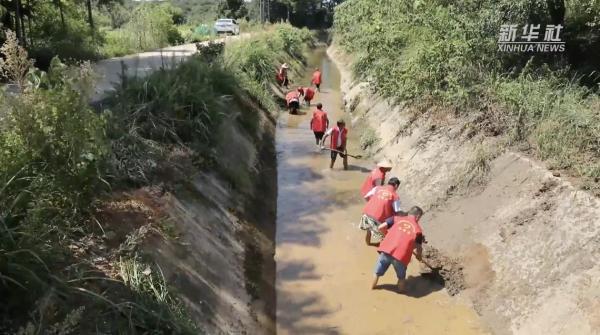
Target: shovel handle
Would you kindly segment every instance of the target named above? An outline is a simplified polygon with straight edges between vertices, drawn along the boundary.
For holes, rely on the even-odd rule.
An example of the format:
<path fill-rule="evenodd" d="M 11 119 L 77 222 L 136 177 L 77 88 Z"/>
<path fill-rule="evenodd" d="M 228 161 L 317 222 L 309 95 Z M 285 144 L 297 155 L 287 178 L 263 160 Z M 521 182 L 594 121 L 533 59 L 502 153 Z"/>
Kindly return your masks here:
<path fill-rule="evenodd" d="M 321 150 L 326 150 L 336 152 L 340 154 L 341 154 L 354 158 L 358 159 L 362 159 L 362 156 L 360 155 L 354 155 L 342 152 L 338 150 L 329 148 L 321 147 Z"/>
<path fill-rule="evenodd" d="M 422 260 L 422 256 L 420 262 L 427 266 L 428 267 L 433 270 L 435 268 L 432 266 L 423 259 Z M 414 254 L 416 258 L 417 254 L 413 251 L 413 256 Z"/>

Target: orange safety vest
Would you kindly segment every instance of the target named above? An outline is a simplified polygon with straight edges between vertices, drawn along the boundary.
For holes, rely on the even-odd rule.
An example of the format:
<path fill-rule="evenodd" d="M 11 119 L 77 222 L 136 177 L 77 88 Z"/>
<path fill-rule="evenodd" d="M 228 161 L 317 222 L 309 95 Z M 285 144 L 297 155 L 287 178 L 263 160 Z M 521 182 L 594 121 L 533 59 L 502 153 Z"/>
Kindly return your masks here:
<path fill-rule="evenodd" d="M 289 105 L 292 101 L 296 101 L 299 102 L 299 93 L 294 91 L 287 93 L 286 98 L 287 105 L 289 106 Z"/>
<path fill-rule="evenodd" d="M 393 185 L 385 185 L 383 186 L 377 186 L 374 194 L 370 197 L 363 210 L 363 214 L 365 214 L 372 218 L 378 222 L 381 223 L 388 218 L 394 215 L 393 203 L 399 199 L 399 197 L 394 189 Z"/>
<path fill-rule="evenodd" d="M 313 99 L 315 93 L 312 89 L 307 87 L 307 88 L 304 89 L 304 99 L 309 101 Z"/>
<path fill-rule="evenodd" d="M 386 253 L 395 259 L 401 262 L 407 267 L 412 257 L 412 253 L 415 247 L 415 241 L 418 235 L 422 234 L 422 230 L 415 217 L 411 215 L 412 216 L 394 216 L 394 224 L 388 230 L 386 235 L 380 245 L 377 251 Z"/>
<path fill-rule="evenodd" d="M 380 185 L 376 185 L 374 184 L 375 180 L 380 179 L 383 181 L 385 178 L 386 173 L 382 171 L 381 171 L 379 167 L 376 167 L 375 169 L 371 171 L 363 183 L 361 187 L 360 193 L 363 198 L 372 188 L 378 186 L 382 186 Z"/>
<path fill-rule="evenodd" d="M 326 112 L 322 110 L 316 109 L 313 114 L 312 120 L 311 123 L 311 130 L 315 132 L 325 132 L 327 128 L 327 122 L 328 118 Z"/>
<path fill-rule="evenodd" d="M 320 71 L 315 71 L 312 76 L 312 83 L 315 84 L 320 84 L 322 80 L 321 73 Z"/>
<path fill-rule="evenodd" d="M 344 147 L 345 148 L 347 140 L 347 135 L 348 131 L 346 127 L 343 128 L 342 133 L 342 143 L 337 143 L 340 131 L 340 129 L 336 126 L 334 126 L 332 131 L 330 143 L 330 148 L 332 149 L 336 149 L 340 147 Z"/>

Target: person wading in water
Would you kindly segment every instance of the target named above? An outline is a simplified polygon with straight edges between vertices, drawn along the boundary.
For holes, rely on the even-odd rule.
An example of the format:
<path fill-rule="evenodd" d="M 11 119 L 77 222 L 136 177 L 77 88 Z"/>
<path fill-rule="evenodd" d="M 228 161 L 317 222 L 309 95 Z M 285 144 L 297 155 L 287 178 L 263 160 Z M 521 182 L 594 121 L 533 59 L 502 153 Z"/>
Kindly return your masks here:
<path fill-rule="evenodd" d="M 325 132 L 329 126 L 329 122 L 328 117 L 326 112 L 322 110 L 322 104 L 318 103 L 311 119 L 310 124 L 311 129 L 314 133 L 317 146 L 320 145 L 323 138 Z"/>
<path fill-rule="evenodd" d="M 318 92 L 320 92 L 320 87 L 322 80 L 322 75 L 319 69 L 317 67 L 313 73 L 311 83 L 314 84 Z"/>
<path fill-rule="evenodd" d="M 392 170 L 392 164 L 387 160 L 381 160 L 377 165 L 369 174 L 363 183 L 360 192 L 363 199 L 369 191 L 375 187 L 384 185 L 386 173 Z"/>
<path fill-rule="evenodd" d="M 419 207 L 415 206 L 408 211 L 408 215 L 404 216 L 396 215 L 379 226 L 380 231 L 386 235 L 378 248 L 379 255 L 376 262 L 373 281 L 371 285 L 372 290 L 377 288 L 379 278 L 384 275 L 390 265 L 393 265 L 397 278 L 397 288 L 399 293 L 404 293 L 406 289 L 405 284 L 406 270 L 414 252 L 417 260 L 422 261 L 422 245 L 425 241 L 419 221 L 423 214 L 423 210 Z"/>
<path fill-rule="evenodd" d="M 363 210 L 363 214 L 360 221 L 359 228 L 366 231 L 365 241 L 368 246 L 378 246 L 384 235 L 379 231 L 379 226 L 389 218 L 396 214 L 401 213 L 400 200 L 396 192 L 400 184 L 400 180 L 395 177 L 391 177 L 386 185 L 382 186 L 377 186 L 369 191 L 365 196 L 367 202 Z"/>
<path fill-rule="evenodd" d="M 331 160 L 330 165 L 330 169 L 333 169 L 334 164 L 336 160 L 338 153 L 343 158 L 343 162 L 344 170 L 347 170 L 348 167 L 346 151 L 347 138 L 348 130 L 345 126 L 345 121 L 341 119 L 337 121 L 336 126 L 329 129 L 325 134 L 323 138 L 322 143 L 324 143 L 327 137 L 330 137 Z"/>

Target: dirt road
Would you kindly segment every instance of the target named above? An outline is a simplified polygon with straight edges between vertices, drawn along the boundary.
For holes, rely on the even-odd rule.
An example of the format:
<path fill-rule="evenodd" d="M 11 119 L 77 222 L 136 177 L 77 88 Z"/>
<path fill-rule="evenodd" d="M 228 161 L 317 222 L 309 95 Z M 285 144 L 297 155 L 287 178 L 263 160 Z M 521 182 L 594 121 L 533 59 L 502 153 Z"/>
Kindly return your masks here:
<path fill-rule="evenodd" d="M 359 188 L 373 162 L 350 160 L 350 171 L 343 171 L 339 160 L 333 171 L 328 170 L 329 154 L 318 152 L 309 124 L 311 110 L 304 108 L 305 115 L 291 116 L 283 113 L 279 120 L 277 132 L 278 172 L 278 189 L 276 250 L 277 330 L 279 334 L 476 334 L 485 333 L 474 311 L 469 307 L 451 299 L 441 287 L 420 277 L 418 265 L 414 259 L 408 270 L 408 295 L 400 295 L 391 291 L 395 278 L 392 268 L 380 281 L 384 288 L 374 291 L 369 289 L 377 251 L 364 245 L 364 233 L 356 228 L 364 202 L 358 194 Z M 333 124 L 342 114 L 341 97 L 339 89 L 339 72 L 322 49 L 313 55 L 308 66 L 318 66 L 322 69 L 324 81 L 322 92 L 318 93 L 313 103 L 322 102 Z M 349 152 L 357 152 L 358 140 L 350 126 Z M 423 228 L 427 234 L 427 223 L 423 221 Z M 404 200 L 404 206 L 413 205 Z M 305 77 L 303 84 L 310 82 Z"/>

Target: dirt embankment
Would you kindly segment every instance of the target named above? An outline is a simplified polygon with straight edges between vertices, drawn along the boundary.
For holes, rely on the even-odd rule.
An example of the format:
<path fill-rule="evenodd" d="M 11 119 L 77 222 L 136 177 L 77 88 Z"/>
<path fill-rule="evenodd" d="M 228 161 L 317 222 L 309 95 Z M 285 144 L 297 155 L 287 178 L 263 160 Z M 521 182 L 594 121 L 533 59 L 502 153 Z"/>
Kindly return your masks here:
<path fill-rule="evenodd" d="M 423 114 L 413 113 L 409 106 L 396 105 L 374 93 L 368 83 L 355 81 L 348 71 L 351 59 L 331 46 L 328 52 L 342 70 L 342 88 L 346 110 L 355 128 L 363 128 L 371 152 L 376 159 L 384 157 L 392 160 L 395 166 L 391 173 L 402 180 L 401 193 L 405 206 L 418 204 L 428 212 L 421 222 L 430 245 L 440 251 L 437 255 L 435 250 L 429 259 L 445 278 L 450 280 L 448 291 L 469 300 L 493 332 L 499 334 L 600 334 L 600 263 L 596 262 L 600 254 L 600 200 L 572 186 L 567 179 L 549 171 L 542 164 L 515 151 L 498 149 L 502 139 L 472 131 L 468 120 L 454 118 L 452 113 L 442 110 L 430 110 Z"/>
<path fill-rule="evenodd" d="M 197 168 L 196 158 L 185 152 L 172 152 L 168 161 L 158 163 L 161 176 L 157 178 L 156 185 L 122 193 L 115 197 L 113 204 L 101 210 L 99 216 L 114 245 L 129 245 L 141 253 L 146 262 L 158 264 L 168 284 L 177 292 L 199 329 L 205 334 L 274 334 L 275 308 L 274 280 L 275 276 L 274 245 L 277 182 L 274 140 L 275 122 L 273 116 L 258 107 L 255 102 L 237 96 L 228 107 L 237 111 L 232 119 L 225 121 L 218 131 L 220 144 L 214 148 L 215 160 L 213 167 Z"/>

